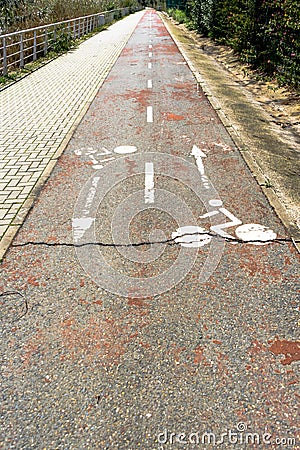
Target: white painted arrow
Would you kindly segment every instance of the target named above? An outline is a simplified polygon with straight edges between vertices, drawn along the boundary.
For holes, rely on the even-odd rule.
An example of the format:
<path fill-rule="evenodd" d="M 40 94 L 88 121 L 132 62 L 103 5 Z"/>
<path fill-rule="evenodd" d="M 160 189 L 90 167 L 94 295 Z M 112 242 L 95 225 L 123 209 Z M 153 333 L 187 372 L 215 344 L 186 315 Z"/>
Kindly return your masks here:
<path fill-rule="evenodd" d="M 195 157 L 196 158 L 201 157 L 199 158 L 206 157 L 207 157 L 207 155 L 195 145 L 193 145 L 192 151 L 191 155 Z"/>
<path fill-rule="evenodd" d="M 202 158 L 207 157 L 207 155 L 195 145 L 193 145 L 191 155 L 194 156 L 196 161 L 197 167 L 199 171 L 203 185 L 206 188 L 204 189 L 208 189 L 210 188 L 207 176 L 206 177 L 203 163 Z"/>

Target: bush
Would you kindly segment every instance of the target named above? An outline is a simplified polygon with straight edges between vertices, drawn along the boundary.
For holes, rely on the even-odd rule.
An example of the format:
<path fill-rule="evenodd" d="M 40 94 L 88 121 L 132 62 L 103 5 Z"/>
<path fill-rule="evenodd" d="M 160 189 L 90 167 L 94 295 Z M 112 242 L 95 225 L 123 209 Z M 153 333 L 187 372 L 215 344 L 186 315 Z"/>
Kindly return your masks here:
<path fill-rule="evenodd" d="M 185 12 L 181 10 L 177 9 L 170 9 L 169 8 L 168 13 L 171 17 L 179 23 L 182 24 L 186 22 L 187 22 L 187 16 Z"/>
<path fill-rule="evenodd" d="M 276 77 L 281 84 L 288 84 L 294 87 L 298 88 L 300 84 L 300 10 L 298 0 L 188 0 L 185 6 L 185 14 L 186 18 L 184 21 L 183 11 L 173 10 L 171 15 L 180 23 L 190 23 L 198 32 L 211 37 L 218 42 L 231 46 L 241 56 L 242 60 L 252 64 L 254 68 L 258 68 L 270 75 Z"/>

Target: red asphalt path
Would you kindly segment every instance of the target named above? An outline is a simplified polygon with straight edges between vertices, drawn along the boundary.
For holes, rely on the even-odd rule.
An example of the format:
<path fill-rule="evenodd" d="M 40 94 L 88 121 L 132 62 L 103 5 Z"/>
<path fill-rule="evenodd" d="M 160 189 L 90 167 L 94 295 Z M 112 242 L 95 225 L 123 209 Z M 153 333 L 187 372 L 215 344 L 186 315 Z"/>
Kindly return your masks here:
<path fill-rule="evenodd" d="M 3 320 L 2 436 L 3 448 L 70 449 L 99 449 L 254 448 L 298 448 L 298 399 L 299 323 L 297 318 L 299 294 L 297 283 L 298 255 L 278 218 L 272 210 L 229 135 L 196 82 L 156 11 L 147 10 L 73 136 L 2 264 L 0 287 L 2 293 L 16 291 L 2 296 Z M 243 241 L 242 224 L 259 224 L 278 235 L 263 246 Z M 189 226 L 203 233 L 189 236 L 199 247 L 175 245 L 172 237 L 178 228 Z"/>

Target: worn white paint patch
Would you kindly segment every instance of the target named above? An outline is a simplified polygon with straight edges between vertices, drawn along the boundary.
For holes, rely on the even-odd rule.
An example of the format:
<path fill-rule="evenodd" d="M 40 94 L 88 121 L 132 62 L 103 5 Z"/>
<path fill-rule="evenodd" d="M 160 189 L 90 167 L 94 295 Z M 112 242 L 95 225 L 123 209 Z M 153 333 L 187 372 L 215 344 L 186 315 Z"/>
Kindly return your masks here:
<path fill-rule="evenodd" d="M 205 189 L 210 189 L 210 186 L 208 178 L 205 174 L 204 165 L 202 159 L 207 157 L 206 154 L 195 145 L 193 145 L 191 155 L 194 156 L 196 161 L 197 167 L 199 171 L 203 185 Z"/>
<path fill-rule="evenodd" d="M 148 79 L 147 86 L 150 90 L 153 86 L 151 78 L 149 81 Z"/>
<path fill-rule="evenodd" d="M 91 227 L 95 220 L 95 218 L 91 217 L 83 217 L 81 218 L 74 218 L 72 219 L 72 223 L 74 238 L 75 242 L 78 242 L 83 236 L 86 231 Z"/>
<path fill-rule="evenodd" d="M 152 52 L 149 52 L 149 58 L 152 58 L 153 54 Z"/>
<path fill-rule="evenodd" d="M 266 245 L 267 241 L 271 241 L 277 238 L 277 234 L 271 229 L 265 226 L 259 224 L 255 224 L 245 224 L 238 227 L 235 231 L 236 236 L 240 239 L 244 241 L 264 241 L 262 242 L 251 242 L 252 245 Z"/>
<path fill-rule="evenodd" d="M 137 147 L 133 146 L 129 146 L 124 145 L 126 146 L 119 146 L 114 149 L 114 152 L 118 154 L 126 154 L 133 153 L 137 151 Z"/>
<path fill-rule="evenodd" d="M 145 204 L 154 203 L 154 167 L 153 163 L 145 163 Z"/>
<path fill-rule="evenodd" d="M 174 239 L 176 243 L 180 243 L 184 247 L 192 247 L 196 248 L 198 247 L 202 247 L 210 243 L 212 238 L 212 237 L 204 232 L 206 231 L 204 228 L 196 226 L 185 226 L 179 228 L 174 232 L 172 234 L 172 239 Z"/>
<path fill-rule="evenodd" d="M 152 64 L 150 61 L 148 64 L 148 69 L 152 69 Z"/>
<path fill-rule="evenodd" d="M 80 156 L 82 155 L 82 151 L 79 149 L 75 149 L 74 151 L 75 155 Z"/>
<path fill-rule="evenodd" d="M 93 164 L 92 168 L 96 170 L 99 170 L 103 168 L 103 165 L 99 164 Z"/>
<path fill-rule="evenodd" d="M 147 121 L 148 123 L 152 123 L 153 121 L 153 110 L 152 106 L 148 106 L 147 109 Z"/>
<path fill-rule="evenodd" d="M 224 152 L 228 153 L 229 152 L 233 150 L 229 145 L 221 143 L 216 143 L 216 142 L 213 144 L 217 147 L 219 147 L 224 150 Z"/>

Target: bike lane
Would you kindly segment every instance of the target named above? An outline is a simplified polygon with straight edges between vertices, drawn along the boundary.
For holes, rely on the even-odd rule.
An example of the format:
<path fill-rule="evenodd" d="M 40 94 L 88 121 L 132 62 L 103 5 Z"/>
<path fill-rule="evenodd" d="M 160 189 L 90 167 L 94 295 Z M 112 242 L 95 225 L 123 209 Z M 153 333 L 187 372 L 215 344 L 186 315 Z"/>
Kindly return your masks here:
<path fill-rule="evenodd" d="M 213 444 L 236 448 L 234 433 L 238 434 L 239 444 L 244 446 L 247 432 L 257 434 L 261 445 L 276 445 L 275 439 L 296 439 L 297 416 L 296 367 L 299 359 L 297 285 L 298 256 L 283 228 L 245 164 L 230 137 L 195 81 L 185 62 L 156 12 L 147 10 L 70 142 L 3 263 L 1 274 L 1 291 L 17 291 L 24 295 L 12 294 L 2 297 L 4 333 L 3 439 L 7 448 L 144 448 L 199 448 L 203 436 Z M 266 228 L 254 226 L 245 228 L 245 224 L 258 224 Z M 267 431 L 272 437 L 262 437 Z"/>

